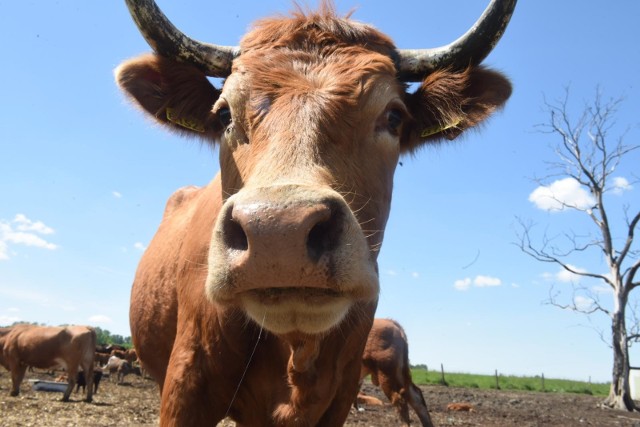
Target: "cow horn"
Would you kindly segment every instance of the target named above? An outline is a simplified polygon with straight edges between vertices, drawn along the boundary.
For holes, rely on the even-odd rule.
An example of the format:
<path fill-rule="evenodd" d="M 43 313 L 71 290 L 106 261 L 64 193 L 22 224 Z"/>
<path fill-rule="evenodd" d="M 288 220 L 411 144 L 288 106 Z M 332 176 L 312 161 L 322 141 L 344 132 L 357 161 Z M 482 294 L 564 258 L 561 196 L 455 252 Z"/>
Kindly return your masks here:
<path fill-rule="evenodd" d="M 478 21 L 462 36 L 448 45 L 436 48 L 424 49 L 398 49 L 397 67 L 399 79 L 406 82 L 421 81 L 426 75 L 435 70 L 444 68 L 463 69 L 469 66 L 478 65 L 493 49 L 504 32 L 512 16 L 517 0 L 492 0 Z"/>
<path fill-rule="evenodd" d="M 239 47 L 231 46 L 223 46 L 200 42 L 190 38 L 184 34 L 173 25 L 159 8 L 153 0 L 125 0 L 132 17 L 143 36 L 156 53 L 166 57 L 191 64 L 201 69 L 206 75 L 214 77 L 227 77 L 231 72 L 232 60 L 239 55 L 240 51 Z"/>

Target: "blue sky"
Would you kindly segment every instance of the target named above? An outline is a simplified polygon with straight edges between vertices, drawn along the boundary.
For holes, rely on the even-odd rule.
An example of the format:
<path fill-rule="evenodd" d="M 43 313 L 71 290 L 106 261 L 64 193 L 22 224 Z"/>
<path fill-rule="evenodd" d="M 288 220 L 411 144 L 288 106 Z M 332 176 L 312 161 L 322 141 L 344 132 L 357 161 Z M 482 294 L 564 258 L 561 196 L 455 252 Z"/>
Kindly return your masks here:
<path fill-rule="evenodd" d="M 552 286 L 571 299 L 571 286 L 555 266 L 537 263 L 515 247 L 518 217 L 536 223 L 539 237 L 546 227 L 553 233 L 571 226 L 577 232 L 587 231 L 588 223 L 575 212 L 548 212 L 528 199 L 538 186 L 531 177 L 546 175 L 545 162 L 555 160 L 549 146 L 556 141 L 535 126 L 547 120 L 542 101 L 560 99 L 569 85 L 572 111 L 575 116 L 600 86 L 605 96 L 626 96 L 617 116 L 620 133 L 628 127 L 629 143 L 640 137 L 640 54 L 639 3 L 635 1 L 536 0 L 520 2 L 505 36 L 485 63 L 504 72 L 513 80 L 514 92 L 505 109 L 481 129 L 449 144 L 423 150 L 413 157 L 404 158 L 396 173 L 392 211 L 379 261 L 382 286 L 378 316 L 395 318 L 404 325 L 410 340 L 410 361 L 461 372 L 521 374 L 600 381 L 610 380 L 612 353 L 596 331 L 609 331 L 606 317 L 585 317 L 543 304 Z M 127 336 L 129 291 L 138 260 L 155 232 L 168 196 L 181 185 L 205 185 L 218 169 L 216 152 L 197 143 L 164 133 L 127 104 L 114 83 L 112 70 L 123 60 L 149 50 L 131 20 L 123 1 L 0 2 L 0 39 L 4 48 L 0 75 L 0 325 L 19 320 L 52 324 L 90 324 Z M 337 0 L 341 13 L 356 8 L 355 19 L 373 24 L 391 36 L 400 48 L 438 46 L 457 38 L 474 22 L 487 4 L 483 1 L 455 0 L 403 1 L 401 8 L 386 2 Z M 290 10 L 289 0 L 220 2 L 197 0 L 176 2 L 158 1 L 171 20 L 191 37 L 223 44 L 236 44 L 253 19 Z M 638 209 L 638 184 L 609 199 L 613 206 L 626 202 Z M 575 260 L 576 267 L 605 271 L 598 253 Z M 637 154 L 619 169 L 619 176 L 632 182 L 632 167 L 640 160 Z M 640 365 L 640 354 L 633 348 L 631 365 Z M 602 302 L 609 303 L 610 293 L 601 292 Z M 584 281 L 582 285 L 591 288 L 599 284 Z"/>

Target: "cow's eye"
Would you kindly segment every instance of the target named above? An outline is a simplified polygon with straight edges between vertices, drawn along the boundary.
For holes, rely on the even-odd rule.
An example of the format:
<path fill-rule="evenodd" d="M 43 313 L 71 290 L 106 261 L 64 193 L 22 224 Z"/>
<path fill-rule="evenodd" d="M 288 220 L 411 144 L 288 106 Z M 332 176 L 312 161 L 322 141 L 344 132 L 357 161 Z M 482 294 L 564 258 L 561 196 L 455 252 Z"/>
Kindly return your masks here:
<path fill-rule="evenodd" d="M 398 109 L 391 109 L 386 113 L 387 125 L 388 129 L 390 133 L 394 135 L 398 135 L 401 129 L 402 124 L 404 119 L 404 115 L 402 111 Z"/>
<path fill-rule="evenodd" d="M 231 124 L 232 120 L 232 116 L 229 107 L 221 107 L 217 112 L 218 119 L 223 127 L 226 128 Z"/>

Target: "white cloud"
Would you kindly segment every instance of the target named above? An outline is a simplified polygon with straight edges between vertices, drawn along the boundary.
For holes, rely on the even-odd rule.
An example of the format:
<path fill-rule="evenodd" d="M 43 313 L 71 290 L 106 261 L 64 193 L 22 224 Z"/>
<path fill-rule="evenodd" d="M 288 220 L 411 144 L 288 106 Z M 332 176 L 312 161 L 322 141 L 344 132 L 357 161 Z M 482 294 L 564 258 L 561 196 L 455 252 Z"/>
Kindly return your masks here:
<path fill-rule="evenodd" d="M 42 234 L 53 234 L 54 230 L 46 225 L 40 221 L 33 222 L 29 219 L 23 214 L 17 214 L 13 221 L 16 225 L 17 223 L 16 229 L 20 231 L 33 231 Z"/>
<path fill-rule="evenodd" d="M 133 245 L 134 247 L 134 248 L 139 250 L 142 251 L 146 250 L 146 246 L 142 243 L 141 242 L 137 242 Z"/>
<path fill-rule="evenodd" d="M 8 246 L 4 241 L 0 240 L 0 260 L 5 260 L 9 259 L 8 250 Z"/>
<path fill-rule="evenodd" d="M 551 275 L 552 279 L 560 282 L 567 283 L 575 283 L 579 282 L 582 276 L 571 272 L 565 269 L 562 269 L 555 274 L 556 275 Z M 570 264 L 567 264 L 568 267 L 577 272 L 586 272 L 586 270 L 580 268 Z"/>
<path fill-rule="evenodd" d="M 489 276 L 482 275 L 478 275 L 473 279 L 468 277 L 463 279 L 457 280 L 454 283 L 454 288 L 461 291 L 466 291 L 472 286 L 481 288 L 488 287 L 492 287 L 501 286 L 502 282 L 501 279 Z"/>
<path fill-rule="evenodd" d="M 454 288 L 461 291 L 465 291 L 469 289 L 471 285 L 472 282 L 470 278 L 466 278 L 464 279 L 456 280 L 454 283 Z"/>
<path fill-rule="evenodd" d="M 88 318 L 88 321 L 92 323 L 98 323 L 102 324 L 107 323 L 111 323 L 113 322 L 111 318 L 105 315 L 93 315 Z"/>
<path fill-rule="evenodd" d="M 417 279 L 417 278 L 421 277 L 420 276 L 418 272 L 413 272 L 411 275 L 412 277 Z"/>
<path fill-rule="evenodd" d="M 490 287 L 499 286 L 502 284 L 501 279 L 488 276 L 478 275 L 474 280 L 474 285 L 477 287 Z"/>
<path fill-rule="evenodd" d="M 556 273 L 555 277 L 557 281 L 565 283 L 578 282 L 580 278 L 580 276 L 566 270 L 562 270 L 557 273 Z"/>
<path fill-rule="evenodd" d="M 0 220 L 0 260 L 5 260 L 9 258 L 9 244 L 16 245 L 31 246 L 51 250 L 56 250 L 59 246 L 48 241 L 38 235 L 49 235 L 55 233 L 54 229 L 46 225 L 40 221 L 32 221 L 23 214 L 17 214 L 12 221 Z"/>
<path fill-rule="evenodd" d="M 533 191 L 529 196 L 528 200 L 535 204 L 540 209 L 550 211 L 563 211 L 567 206 L 581 209 L 586 209 L 594 205 L 595 201 L 591 195 L 582 187 L 578 181 L 573 178 L 566 178 L 554 182 L 548 186 L 540 186 Z"/>
<path fill-rule="evenodd" d="M 53 250 L 57 249 L 58 245 L 48 242 L 40 237 L 32 233 L 18 232 L 9 232 L 4 235 L 4 241 L 7 242 L 29 246 L 33 246 Z"/>
<path fill-rule="evenodd" d="M 575 307 L 579 310 L 586 311 L 590 310 L 593 307 L 594 301 L 593 299 L 581 296 L 575 296 L 574 301 Z"/>
<path fill-rule="evenodd" d="M 613 184 L 612 189 L 613 193 L 617 195 L 621 195 L 624 191 L 629 191 L 633 189 L 633 186 L 629 183 L 627 179 L 623 177 L 617 177 L 613 178 Z"/>
<path fill-rule="evenodd" d="M 554 279 L 554 275 L 551 273 L 547 272 L 543 272 L 540 276 L 545 281 L 553 281 Z"/>
<path fill-rule="evenodd" d="M 112 191 L 112 194 L 114 197 L 119 199 L 122 198 L 122 194 L 120 192 L 116 191 Z"/>

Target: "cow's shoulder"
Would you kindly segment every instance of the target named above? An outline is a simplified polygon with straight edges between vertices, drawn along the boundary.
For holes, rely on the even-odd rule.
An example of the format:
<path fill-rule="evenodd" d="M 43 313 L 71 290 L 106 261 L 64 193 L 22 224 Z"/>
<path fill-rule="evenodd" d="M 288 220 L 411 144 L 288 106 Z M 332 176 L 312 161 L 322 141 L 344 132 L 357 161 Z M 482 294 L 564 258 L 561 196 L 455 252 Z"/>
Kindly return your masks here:
<path fill-rule="evenodd" d="M 164 216 L 165 218 L 171 216 L 184 205 L 192 201 L 199 193 L 202 190 L 200 186 L 191 185 L 180 188 L 173 193 L 168 199 L 165 207 Z"/>

